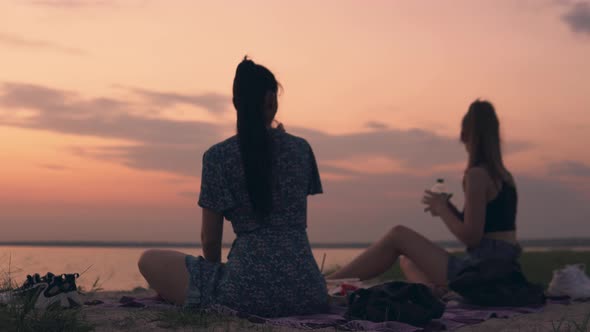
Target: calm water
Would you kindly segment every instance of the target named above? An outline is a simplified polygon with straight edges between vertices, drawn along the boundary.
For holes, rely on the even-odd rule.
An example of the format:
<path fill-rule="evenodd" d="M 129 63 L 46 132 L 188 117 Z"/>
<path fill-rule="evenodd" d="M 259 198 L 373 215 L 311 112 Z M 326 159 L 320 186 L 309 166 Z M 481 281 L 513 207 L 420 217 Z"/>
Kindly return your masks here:
<path fill-rule="evenodd" d="M 99 278 L 99 286 L 105 290 L 129 290 L 139 286 L 143 287 L 147 286 L 137 269 L 137 260 L 145 248 L 110 248 L 58 247 L 23 247 L 19 246 L 9 247 L 0 247 L 0 272 L 4 278 L 10 267 L 10 273 L 13 279 L 20 284 L 28 274 L 38 273 L 43 274 L 49 271 L 55 274 L 81 272 L 90 267 L 90 269 L 79 278 L 78 284 L 86 289 L 90 288 L 97 278 Z M 319 266 L 325 253 L 326 255 L 325 268 L 336 265 L 341 265 L 349 261 L 357 255 L 362 249 L 318 249 L 313 251 Z M 176 250 L 195 255 L 201 254 L 200 249 L 190 248 L 173 248 Z M 223 257 L 227 256 L 229 248 L 223 248 Z"/>
<path fill-rule="evenodd" d="M 69 247 L 35 247 L 13 246 L 0 246 L 0 275 L 3 279 L 7 275 L 9 268 L 12 279 L 20 284 L 28 274 L 38 273 L 43 274 L 49 271 L 56 274 L 88 271 L 79 278 L 78 284 L 86 289 L 90 289 L 95 280 L 99 279 L 99 286 L 105 290 L 130 290 L 138 286 L 147 287 L 137 268 L 137 261 L 144 248 L 125 248 Z M 348 262 L 358 255 L 364 249 L 354 248 L 332 248 L 328 249 L 314 249 L 314 256 L 320 266 L 325 253 L 326 257 L 324 265 L 325 269 L 338 265 L 342 265 Z M 201 251 L 195 248 L 173 248 L 177 250 L 194 255 L 199 255 Z M 527 251 L 544 251 L 552 249 L 545 247 L 527 247 Z M 590 248 L 581 246 L 560 249 L 579 250 L 590 250 Z M 223 248 L 223 257 L 227 256 L 229 248 Z"/>

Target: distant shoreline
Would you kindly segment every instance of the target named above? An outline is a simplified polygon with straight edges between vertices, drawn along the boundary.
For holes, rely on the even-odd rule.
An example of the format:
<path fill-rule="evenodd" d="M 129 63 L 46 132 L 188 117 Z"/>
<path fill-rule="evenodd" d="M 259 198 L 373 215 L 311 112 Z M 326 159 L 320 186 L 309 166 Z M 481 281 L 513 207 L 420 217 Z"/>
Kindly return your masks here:
<path fill-rule="evenodd" d="M 184 242 L 166 242 L 144 241 L 127 241 L 123 242 L 111 241 L 0 241 L 0 247 L 16 246 L 29 247 L 92 247 L 115 248 L 199 248 L 202 246 L 198 243 Z M 519 241 L 523 247 L 556 248 L 590 247 L 590 238 L 564 238 L 562 239 L 526 239 Z M 345 242 L 341 243 L 312 243 L 312 247 L 316 249 L 356 249 L 369 247 L 370 243 L 364 243 Z M 454 241 L 437 241 L 435 242 L 445 248 L 461 248 L 464 246 L 459 243 Z M 231 243 L 224 243 L 223 248 L 231 248 Z"/>

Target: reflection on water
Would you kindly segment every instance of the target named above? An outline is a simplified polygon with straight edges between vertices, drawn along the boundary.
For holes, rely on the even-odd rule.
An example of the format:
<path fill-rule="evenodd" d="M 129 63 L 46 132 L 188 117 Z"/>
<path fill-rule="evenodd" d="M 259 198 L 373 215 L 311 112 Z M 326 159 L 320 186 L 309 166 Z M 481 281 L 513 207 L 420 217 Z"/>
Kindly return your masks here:
<path fill-rule="evenodd" d="M 3 278 L 9 271 L 14 281 L 21 284 L 27 274 L 51 272 L 55 274 L 82 272 L 87 269 L 89 270 L 78 279 L 78 284 L 87 290 L 91 288 L 95 280 L 99 279 L 99 286 L 105 290 L 129 290 L 139 286 L 143 287 L 147 286 L 137 269 L 137 260 L 145 248 L 95 248 L 73 247 L 0 247 L 0 272 Z M 314 250 L 314 254 L 319 266 L 322 262 L 322 258 L 326 255 L 324 269 L 344 264 L 356 256 L 362 249 L 337 249 L 331 248 Z M 176 250 L 195 255 L 201 254 L 200 249 L 190 248 L 174 248 Z M 230 248 L 223 248 L 223 257 L 227 256 Z"/>
<path fill-rule="evenodd" d="M 44 274 L 49 271 L 56 274 L 88 271 L 81 276 L 78 284 L 88 291 L 94 283 L 98 278 L 100 287 L 106 290 L 129 290 L 139 286 L 143 287 L 147 286 L 137 269 L 137 261 L 140 255 L 145 249 L 141 248 L 107 248 L 85 247 L 4 247 L 0 246 L 0 276 L 4 277 L 9 272 L 14 281 L 21 284 L 27 274 L 39 273 Z M 325 254 L 324 270 L 329 270 L 335 266 L 347 263 L 359 254 L 363 250 L 358 248 L 332 248 L 326 249 L 318 248 L 313 251 L 319 267 Z M 174 248 L 179 251 L 194 255 L 200 255 L 200 249 L 190 248 Z M 545 247 L 528 247 L 526 251 L 544 251 L 552 249 Z M 590 247 L 572 247 L 563 249 L 587 251 Z M 229 248 L 223 248 L 223 257 L 227 256 Z"/>

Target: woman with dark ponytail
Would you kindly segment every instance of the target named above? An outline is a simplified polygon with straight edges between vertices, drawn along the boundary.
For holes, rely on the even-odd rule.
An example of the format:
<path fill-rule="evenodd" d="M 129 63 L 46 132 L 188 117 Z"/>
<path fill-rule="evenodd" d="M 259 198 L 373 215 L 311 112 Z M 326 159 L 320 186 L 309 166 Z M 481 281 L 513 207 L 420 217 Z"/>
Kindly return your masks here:
<path fill-rule="evenodd" d="M 217 304 L 240 311 L 267 317 L 298 315 L 321 312 L 327 309 L 327 293 L 325 281 L 312 254 L 306 231 L 307 223 L 307 196 L 322 193 L 320 177 L 312 149 L 304 139 L 286 133 L 281 125 L 271 128 L 278 108 L 277 95 L 280 85 L 268 69 L 245 58 L 237 67 L 233 88 L 233 104 L 237 112 L 237 135 L 213 146 L 204 154 L 199 203 L 203 211 L 201 238 L 203 256 L 196 257 L 174 251 L 150 250 L 143 254 L 139 262 L 140 271 L 148 282 L 164 299 L 180 305 L 202 308 Z M 221 263 L 221 246 L 224 218 L 231 222 L 236 237 L 226 263 Z"/>

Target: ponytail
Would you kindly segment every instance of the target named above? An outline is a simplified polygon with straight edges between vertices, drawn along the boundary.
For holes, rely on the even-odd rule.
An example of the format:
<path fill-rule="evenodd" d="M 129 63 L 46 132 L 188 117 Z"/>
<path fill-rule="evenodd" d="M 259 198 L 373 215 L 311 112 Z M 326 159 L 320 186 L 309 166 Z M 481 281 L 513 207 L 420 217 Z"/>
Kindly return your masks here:
<path fill-rule="evenodd" d="M 252 208 L 260 222 L 272 209 L 272 148 L 265 105 L 266 97 L 269 92 L 276 93 L 278 89 L 278 83 L 272 73 L 264 67 L 246 58 L 237 66 L 233 89 L 233 102 L 237 112 L 237 129 L 240 152 L 246 180 L 246 184 Z"/>

